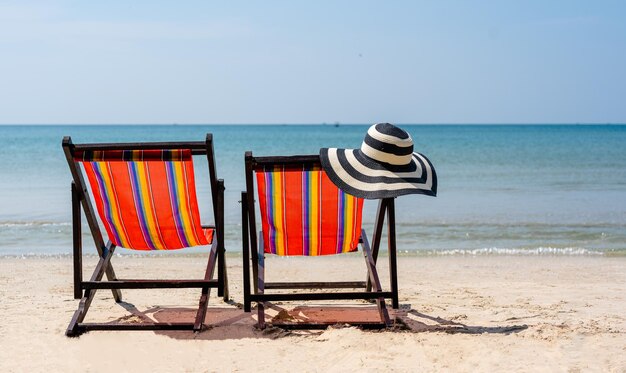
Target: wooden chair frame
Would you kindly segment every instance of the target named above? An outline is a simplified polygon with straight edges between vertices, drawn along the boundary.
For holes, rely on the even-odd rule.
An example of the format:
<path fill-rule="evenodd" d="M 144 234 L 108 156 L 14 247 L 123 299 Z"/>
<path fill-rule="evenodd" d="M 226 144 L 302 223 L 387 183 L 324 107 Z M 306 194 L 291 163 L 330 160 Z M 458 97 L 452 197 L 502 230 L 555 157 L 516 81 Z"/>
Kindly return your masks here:
<path fill-rule="evenodd" d="M 366 281 L 305 282 L 265 282 L 265 265 L 262 232 L 257 239 L 255 213 L 254 174 L 256 170 L 265 166 L 321 166 L 318 155 L 279 156 L 265 157 L 253 157 L 252 152 L 245 152 L 246 191 L 241 192 L 242 217 L 244 312 L 251 312 L 251 302 L 257 302 L 258 318 L 258 327 L 262 329 L 266 326 L 264 312 L 265 302 L 302 300 L 302 301 L 348 299 L 349 300 L 376 300 L 381 322 L 364 322 L 351 324 L 371 328 L 385 328 L 393 324 L 385 304 L 385 299 L 391 299 L 393 309 L 399 308 L 397 282 L 397 265 L 394 198 L 380 199 L 376 218 L 372 244 L 371 248 L 364 230 L 358 243 L 362 249 L 367 270 Z M 390 291 L 383 291 L 376 266 L 379 252 L 382 231 L 386 215 L 387 219 L 390 286 Z M 288 293 L 266 293 L 272 289 L 359 289 L 361 291 Z M 328 327 L 323 323 L 298 323 L 276 325 L 285 328 L 313 329 Z M 253 279 L 253 292 L 250 287 L 250 265 L 252 265 Z"/>
<path fill-rule="evenodd" d="M 192 330 L 198 333 L 202 328 L 206 314 L 210 289 L 217 288 L 218 295 L 227 301 L 229 297 L 225 259 L 224 236 L 224 183 L 222 179 L 217 180 L 212 138 L 212 134 L 207 134 L 205 141 L 189 142 L 108 143 L 88 144 L 73 144 L 69 136 L 63 138 L 62 145 L 73 179 L 71 183 L 73 242 L 73 267 L 74 299 L 81 299 L 78 308 L 75 312 L 66 331 L 67 336 L 74 337 L 90 330 Z M 208 162 L 215 226 L 203 225 L 202 228 L 215 228 L 215 234 L 211 246 L 204 278 L 191 280 L 166 280 L 118 279 L 110 262 L 116 247 L 111 241 L 105 242 L 96 217 L 97 215 L 88 194 L 88 190 L 78 162 L 73 159 L 76 151 L 147 150 L 162 150 L 171 149 L 190 149 L 193 155 L 206 155 Z M 87 323 L 83 322 L 97 289 L 110 289 L 116 302 L 122 302 L 121 289 L 157 289 L 159 288 L 200 288 L 201 292 L 198 309 L 194 323 L 169 323 L 161 322 L 134 324 L 122 323 Z M 83 281 L 81 209 L 84 213 L 100 259 L 89 281 Z M 217 279 L 212 279 L 217 266 Z M 104 274 L 109 281 L 101 281 Z"/>

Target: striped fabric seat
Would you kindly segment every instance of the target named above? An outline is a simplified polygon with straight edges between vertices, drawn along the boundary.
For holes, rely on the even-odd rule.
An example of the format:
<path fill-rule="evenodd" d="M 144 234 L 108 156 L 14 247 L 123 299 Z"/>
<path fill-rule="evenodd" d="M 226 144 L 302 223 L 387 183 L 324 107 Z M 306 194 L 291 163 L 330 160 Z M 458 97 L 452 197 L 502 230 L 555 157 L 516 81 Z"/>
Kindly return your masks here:
<path fill-rule="evenodd" d="M 74 157 L 75 161 L 82 163 L 90 185 L 100 219 L 103 223 L 110 240 L 117 246 L 137 250 L 169 250 L 210 244 L 213 238 L 214 230 L 201 228 L 194 178 L 192 155 L 190 150 L 115 150 L 111 151 L 93 151 L 77 152 Z"/>
<path fill-rule="evenodd" d="M 328 255 L 356 251 L 361 233 L 361 220 L 363 200 L 343 192 L 334 185 L 323 171 L 318 167 L 307 169 L 295 169 L 282 166 L 273 166 L 256 171 L 264 249 L 264 252 L 285 256 L 309 256 Z"/>

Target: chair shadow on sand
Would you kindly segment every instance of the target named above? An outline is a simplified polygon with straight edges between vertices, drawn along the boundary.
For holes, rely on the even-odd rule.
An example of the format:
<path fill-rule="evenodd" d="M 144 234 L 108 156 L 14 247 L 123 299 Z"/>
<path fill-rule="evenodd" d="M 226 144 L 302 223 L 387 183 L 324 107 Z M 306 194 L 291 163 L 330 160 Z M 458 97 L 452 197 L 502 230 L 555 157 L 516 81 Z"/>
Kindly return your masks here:
<path fill-rule="evenodd" d="M 414 332 L 443 332 L 451 334 L 461 333 L 466 334 L 481 334 L 485 333 L 502 334 L 506 335 L 519 332 L 528 329 L 528 325 L 524 324 L 520 325 L 494 326 L 473 326 L 450 320 L 425 314 L 411 308 L 410 305 L 402 305 L 396 314 L 396 321 L 405 326 L 407 330 Z"/>
<path fill-rule="evenodd" d="M 208 307 L 204 330 L 197 334 L 190 331 L 154 331 L 155 334 L 177 339 L 223 340 L 249 338 L 265 338 L 272 339 L 288 335 L 294 335 L 294 331 L 281 328 L 281 324 L 291 325 L 298 323 L 309 323 L 313 322 L 339 326 L 349 325 L 350 322 L 368 322 L 379 319 L 378 310 L 375 305 L 342 306 L 328 305 L 315 305 L 299 306 L 289 309 L 283 308 L 278 304 L 268 304 L 266 319 L 273 327 L 262 330 L 256 328 L 256 313 L 243 313 L 241 304 L 231 301 L 229 307 Z M 528 325 L 484 326 L 467 325 L 463 323 L 425 314 L 411 308 L 411 304 L 402 304 L 398 310 L 390 310 L 395 323 L 393 328 L 387 330 L 393 332 L 411 332 L 415 333 L 432 332 L 475 334 L 491 333 L 507 335 L 528 329 Z M 115 323 L 176 322 L 183 322 L 194 319 L 197 310 L 193 308 L 169 307 L 156 306 L 140 312 L 132 303 L 122 302 L 118 304 L 131 314 L 111 321 Z M 298 335 L 318 334 L 321 330 L 299 330 Z"/>

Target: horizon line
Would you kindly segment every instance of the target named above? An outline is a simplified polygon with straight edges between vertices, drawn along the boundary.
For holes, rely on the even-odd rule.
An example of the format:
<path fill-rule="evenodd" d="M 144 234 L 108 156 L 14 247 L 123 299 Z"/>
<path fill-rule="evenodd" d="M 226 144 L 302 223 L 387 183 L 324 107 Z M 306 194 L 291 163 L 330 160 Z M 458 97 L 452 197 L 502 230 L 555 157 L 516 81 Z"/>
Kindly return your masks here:
<path fill-rule="evenodd" d="M 330 123 L 326 122 L 296 123 L 274 122 L 276 123 L 0 123 L 0 126 L 265 126 L 313 126 L 354 126 L 371 125 L 375 123 L 348 123 L 336 122 Z M 460 125 L 491 125 L 495 126 L 502 125 L 526 125 L 530 126 L 539 125 L 626 125 L 626 122 L 486 122 L 482 123 L 478 122 L 435 122 L 431 123 L 423 122 L 402 122 L 394 124 L 401 125 L 422 125 L 426 126 L 433 125 L 449 126 Z"/>

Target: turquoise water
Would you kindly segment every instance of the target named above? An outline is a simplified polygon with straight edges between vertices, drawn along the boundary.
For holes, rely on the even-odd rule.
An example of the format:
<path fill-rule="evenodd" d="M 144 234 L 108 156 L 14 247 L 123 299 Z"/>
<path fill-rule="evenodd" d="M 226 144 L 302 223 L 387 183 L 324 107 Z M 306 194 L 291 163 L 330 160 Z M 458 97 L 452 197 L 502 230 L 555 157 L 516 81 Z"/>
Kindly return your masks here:
<path fill-rule="evenodd" d="M 403 125 L 416 142 L 416 150 L 428 156 L 436 168 L 439 179 L 438 198 L 419 195 L 399 197 L 397 201 L 398 239 L 400 249 L 412 253 L 441 254 L 501 254 L 623 255 L 626 251 L 626 126 L 538 125 L 527 126 L 459 125 L 434 126 L 422 125 Z M 258 155 L 315 154 L 322 147 L 359 147 L 368 125 L 240 126 L 0 126 L 0 255 L 63 254 L 71 252 L 70 199 L 70 174 L 60 146 L 62 136 L 70 134 L 75 142 L 203 140 L 207 131 L 214 134 L 218 174 L 226 183 L 226 243 L 228 251 L 241 251 L 239 195 L 244 186 L 243 159 L 244 151 L 251 150 Z M 201 216 L 211 217 L 206 166 L 201 157 L 196 164 Z M 376 204 L 368 201 L 365 208 L 365 228 L 370 233 Z M 85 236 L 84 241 L 89 246 L 89 237 Z"/>

